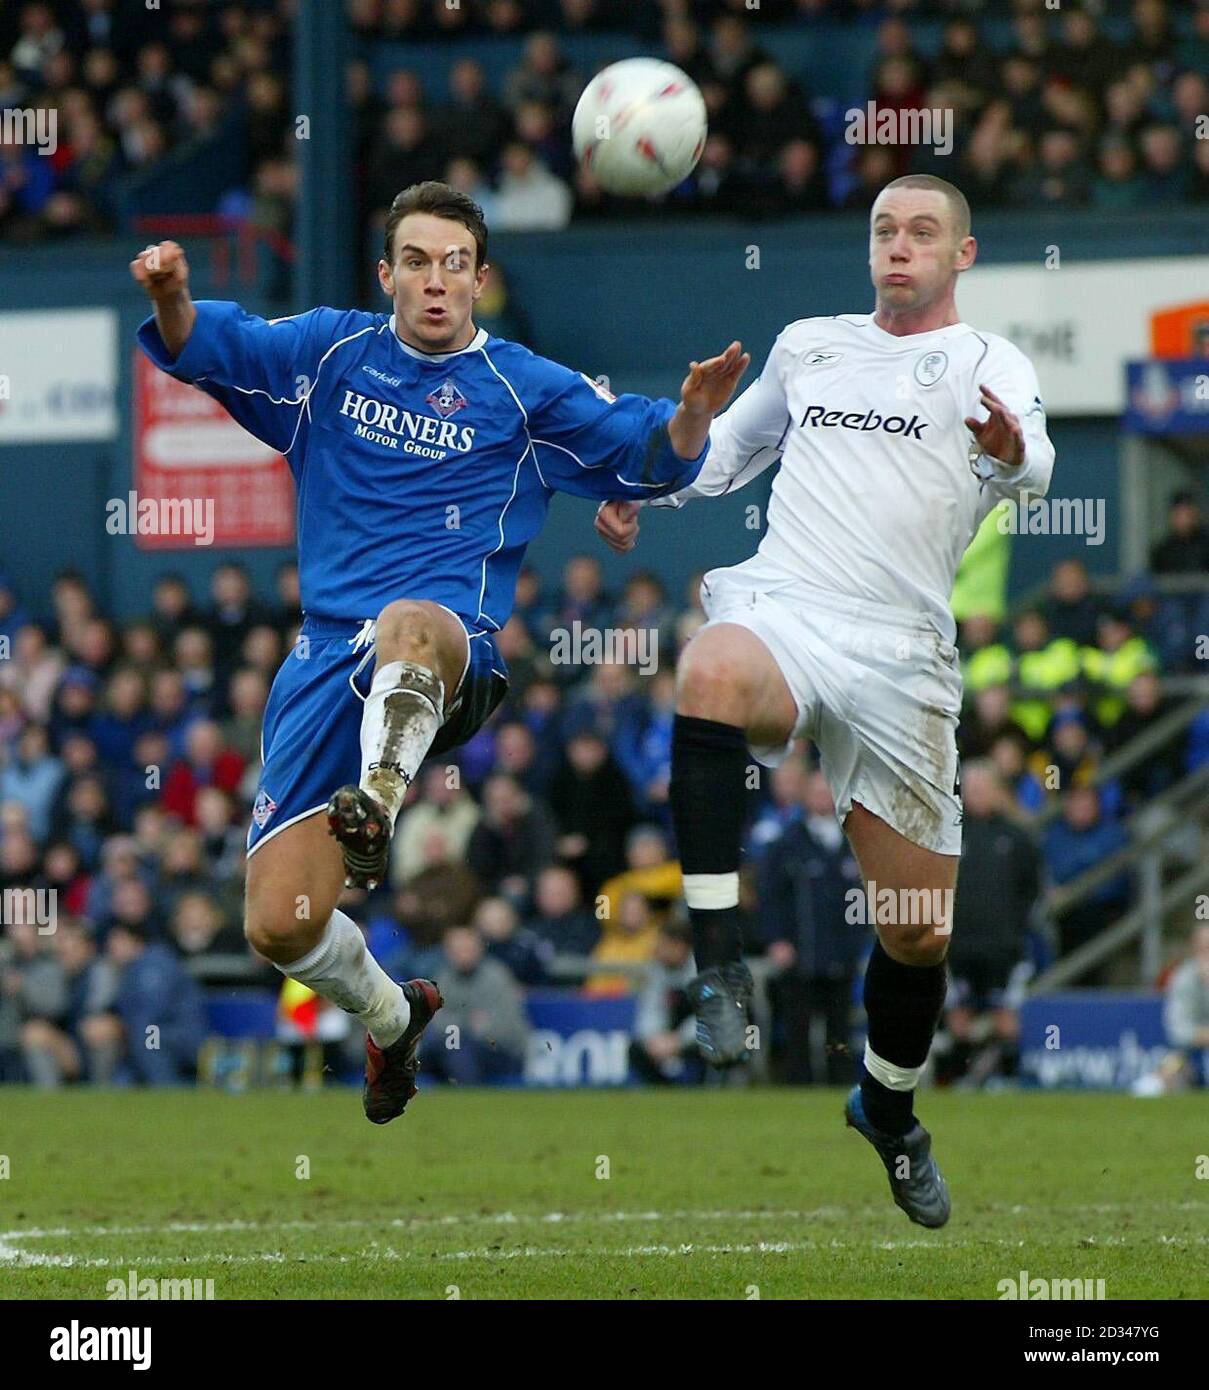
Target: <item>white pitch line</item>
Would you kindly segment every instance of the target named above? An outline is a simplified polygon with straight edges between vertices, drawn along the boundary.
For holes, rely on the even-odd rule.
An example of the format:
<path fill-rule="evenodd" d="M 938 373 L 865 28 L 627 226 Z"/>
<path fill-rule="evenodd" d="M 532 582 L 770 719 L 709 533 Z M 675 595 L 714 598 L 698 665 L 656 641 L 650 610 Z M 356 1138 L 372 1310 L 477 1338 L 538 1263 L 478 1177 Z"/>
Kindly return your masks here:
<path fill-rule="evenodd" d="M 651 1223 L 669 1221 L 708 1222 L 845 1220 L 883 1213 L 883 1204 L 853 1209 L 831 1205 L 805 1210 L 784 1209 L 591 1211 L 552 1211 L 544 1213 L 462 1213 L 370 1219 L 297 1220 L 266 1222 L 235 1220 L 219 1222 L 175 1222 L 119 1226 L 33 1228 L 0 1232 L 0 1240 L 54 1238 L 84 1236 L 96 1238 L 121 1235 L 199 1234 L 324 1229 L 388 1229 L 409 1230 L 470 1225 L 499 1226 L 576 1224 Z M 1052 1219 L 1067 1214 L 1110 1214 L 1114 1212 L 1134 1212 L 1147 1207 L 1173 1212 L 1209 1210 L 1207 1202 L 1151 1202 L 1050 1207 L 988 1204 L 979 1208 L 982 1213 L 1016 1215 L 1041 1213 Z"/>

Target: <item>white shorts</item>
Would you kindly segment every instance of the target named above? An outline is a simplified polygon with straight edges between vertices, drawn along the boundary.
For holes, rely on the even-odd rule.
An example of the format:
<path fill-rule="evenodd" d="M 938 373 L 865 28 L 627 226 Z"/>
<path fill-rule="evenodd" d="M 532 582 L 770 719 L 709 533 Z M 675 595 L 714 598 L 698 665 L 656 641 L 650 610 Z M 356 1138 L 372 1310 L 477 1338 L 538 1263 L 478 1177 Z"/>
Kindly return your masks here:
<path fill-rule="evenodd" d="M 752 753 L 760 763 L 774 767 L 787 756 L 795 738 L 807 737 L 816 744 L 841 824 L 856 801 L 915 844 L 946 855 L 960 854 L 962 813 L 956 735 L 961 704 L 961 683 L 956 649 L 925 615 L 813 589 L 757 556 L 739 566 L 712 570 L 704 576 L 700 595 L 710 625 L 725 621 L 748 628 L 769 648 L 796 702 L 798 719 L 791 739 L 780 747 L 752 747 Z"/>

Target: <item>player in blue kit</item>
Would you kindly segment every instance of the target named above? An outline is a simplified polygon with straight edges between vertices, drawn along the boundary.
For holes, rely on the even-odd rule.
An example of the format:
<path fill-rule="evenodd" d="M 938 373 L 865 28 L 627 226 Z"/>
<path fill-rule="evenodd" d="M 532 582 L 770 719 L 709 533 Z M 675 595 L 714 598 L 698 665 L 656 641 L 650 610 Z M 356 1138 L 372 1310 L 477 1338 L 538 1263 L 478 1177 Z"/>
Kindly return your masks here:
<path fill-rule="evenodd" d="M 295 479 L 303 627 L 274 682 L 264 715 L 262 772 L 249 830 L 245 930 L 250 943 L 281 970 L 356 1017 L 367 1028 L 366 1115 L 378 1124 L 396 1117 L 415 1093 L 418 1039 L 442 1001 L 432 981 L 394 982 L 371 957 L 358 926 L 336 907 L 343 885 L 372 886 L 385 878 L 394 820 L 422 760 L 463 743 L 480 727 L 507 692 L 507 672 L 494 638 L 512 612 L 517 571 L 556 490 L 600 500 L 659 497 L 691 484 L 708 453 L 708 427 L 750 362 L 738 343 L 688 371 L 678 403 L 610 393 L 587 377 L 474 327 L 472 314 L 485 280 L 487 230 L 477 204 L 443 184 L 428 181 L 398 194 L 388 216 L 378 277 L 393 314 L 323 308 L 270 322 L 247 314 L 236 303 L 191 300 L 185 252 L 173 241 L 147 248 L 130 266 L 155 306 L 137 337 L 155 365 L 215 397 L 251 434 L 285 454 Z"/>

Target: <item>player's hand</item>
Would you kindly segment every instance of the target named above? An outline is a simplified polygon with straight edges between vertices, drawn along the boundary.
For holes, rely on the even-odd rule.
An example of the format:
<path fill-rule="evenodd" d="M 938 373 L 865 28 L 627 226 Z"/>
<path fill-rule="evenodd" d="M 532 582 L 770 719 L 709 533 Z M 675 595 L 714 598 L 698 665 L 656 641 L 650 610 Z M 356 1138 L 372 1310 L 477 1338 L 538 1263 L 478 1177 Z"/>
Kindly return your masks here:
<path fill-rule="evenodd" d="M 610 500 L 600 504 L 595 519 L 595 530 L 610 548 L 620 554 L 628 553 L 636 545 L 639 532 L 639 504 L 624 500 Z"/>
<path fill-rule="evenodd" d="M 149 297 L 155 302 L 174 298 L 187 288 L 189 269 L 183 248 L 174 241 L 165 241 L 155 245 L 150 245 L 129 264 L 133 278 L 144 287 Z"/>
<path fill-rule="evenodd" d="M 750 354 L 743 352 L 741 344 L 736 340 L 720 355 L 701 362 L 693 361 L 681 389 L 681 401 L 685 409 L 694 415 L 713 415 L 719 412 L 730 398 L 738 382 L 750 364 Z"/>
<path fill-rule="evenodd" d="M 1023 430 L 1018 418 L 988 386 L 981 384 L 981 406 L 989 412 L 988 418 L 980 423 L 973 417 L 966 417 L 965 424 L 974 435 L 982 452 L 1010 467 L 1018 467 L 1024 462 L 1025 448 Z"/>

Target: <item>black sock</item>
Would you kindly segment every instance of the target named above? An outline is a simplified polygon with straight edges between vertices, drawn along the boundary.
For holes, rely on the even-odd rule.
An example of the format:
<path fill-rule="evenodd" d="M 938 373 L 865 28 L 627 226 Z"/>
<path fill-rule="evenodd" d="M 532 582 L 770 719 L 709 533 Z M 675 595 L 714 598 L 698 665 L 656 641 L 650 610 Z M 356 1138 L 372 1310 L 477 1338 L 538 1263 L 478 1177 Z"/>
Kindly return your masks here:
<path fill-rule="evenodd" d="M 670 803 L 681 868 L 684 874 L 726 874 L 739 870 L 746 807 L 745 780 L 748 757 L 744 731 L 736 726 L 676 713 L 672 738 Z M 713 908 L 689 907 L 698 971 L 742 958 L 741 920 L 738 905 Z"/>
<path fill-rule="evenodd" d="M 866 969 L 863 998 L 868 1021 L 868 1040 L 871 1051 L 883 1060 L 900 1067 L 919 1067 L 925 1063 L 940 1016 L 946 991 L 947 975 L 945 964 L 912 967 L 893 960 L 876 940 Z M 865 1114 L 873 1126 L 892 1135 L 902 1135 L 914 1126 L 913 1104 L 914 1090 L 901 1091 L 888 1088 L 862 1068 L 860 1083 Z"/>

